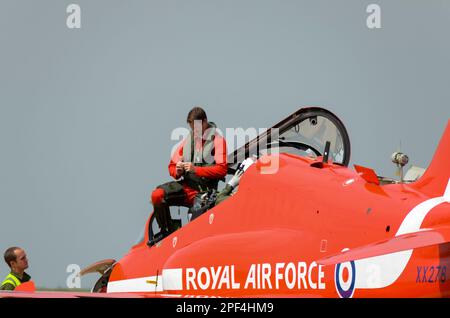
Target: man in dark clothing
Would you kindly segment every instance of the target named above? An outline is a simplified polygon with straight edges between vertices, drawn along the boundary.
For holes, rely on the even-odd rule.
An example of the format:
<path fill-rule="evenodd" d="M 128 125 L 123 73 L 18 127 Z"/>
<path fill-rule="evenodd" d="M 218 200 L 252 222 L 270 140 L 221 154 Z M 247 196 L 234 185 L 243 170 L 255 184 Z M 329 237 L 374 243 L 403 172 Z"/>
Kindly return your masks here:
<path fill-rule="evenodd" d="M 24 250 L 18 247 L 11 247 L 6 250 L 4 254 L 4 258 L 9 267 L 10 267 L 11 271 L 6 277 L 0 286 L 0 290 L 14 290 L 16 287 L 25 282 L 27 282 L 32 278 L 25 271 L 28 267 L 28 261 L 27 256 Z"/>

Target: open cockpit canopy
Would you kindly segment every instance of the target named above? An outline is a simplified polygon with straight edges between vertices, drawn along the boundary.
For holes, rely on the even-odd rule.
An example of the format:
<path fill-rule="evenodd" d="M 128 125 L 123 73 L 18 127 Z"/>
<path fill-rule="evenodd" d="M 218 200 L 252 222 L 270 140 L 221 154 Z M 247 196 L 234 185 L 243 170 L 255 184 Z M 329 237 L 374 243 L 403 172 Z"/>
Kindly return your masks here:
<path fill-rule="evenodd" d="M 315 158 L 324 154 L 324 150 L 327 142 L 330 142 L 330 147 L 328 155 L 330 161 L 338 165 L 348 166 L 350 159 L 350 141 L 345 127 L 337 116 L 325 109 L 317 107 L 309 107 L 300 109 L 265 131 L 255 138 L 228 155 L 228 173 L 233 174 L 237 168 L 238 164 L 246 158 L 253 156 L 259 157 L 264 154 L 283 153 L 288 153 Z"/>

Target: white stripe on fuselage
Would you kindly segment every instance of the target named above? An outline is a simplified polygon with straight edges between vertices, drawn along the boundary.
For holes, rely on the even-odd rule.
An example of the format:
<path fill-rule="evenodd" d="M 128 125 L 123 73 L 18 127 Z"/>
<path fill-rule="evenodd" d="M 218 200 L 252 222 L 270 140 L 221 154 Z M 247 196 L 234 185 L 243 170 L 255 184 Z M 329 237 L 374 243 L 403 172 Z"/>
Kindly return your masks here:
<path fill-rule="evenodd" d="M 355 261 L 356 271 L 356 288 L 382 288 L 390 285 L 396 281 L 404 270 L 411 257 L 413 249 L 374 257 L 371 257 Z M 425 218 L 431 210 L 440 204 L 446 202 L 450 203 L 450 178 L 443 196 L 430 199 L 419 204 L 410 211 L 405 218 L 399 228 L 395 236 L 406 234 L 419 231 L 422 223 Z"/>

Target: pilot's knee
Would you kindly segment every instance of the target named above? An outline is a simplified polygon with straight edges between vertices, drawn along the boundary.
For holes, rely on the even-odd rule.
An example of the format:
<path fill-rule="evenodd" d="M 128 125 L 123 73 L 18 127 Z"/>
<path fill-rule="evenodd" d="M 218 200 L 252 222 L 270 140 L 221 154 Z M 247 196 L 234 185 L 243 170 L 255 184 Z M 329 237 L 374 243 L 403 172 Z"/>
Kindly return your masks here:
<path fill-rule="evenodd" d="M 151 201 L 153 205 L 157 205 L 161 204 L 164 198 L 165 194 L 164 190 L 159 188 L 158 188 L 154 190 L 151 195 Z"/>

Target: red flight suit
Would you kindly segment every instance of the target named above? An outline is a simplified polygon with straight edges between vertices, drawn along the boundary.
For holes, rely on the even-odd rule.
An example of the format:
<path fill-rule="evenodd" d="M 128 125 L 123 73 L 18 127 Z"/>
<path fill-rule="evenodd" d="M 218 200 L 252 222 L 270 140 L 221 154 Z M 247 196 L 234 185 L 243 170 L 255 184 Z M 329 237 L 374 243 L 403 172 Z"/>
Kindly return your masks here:
<path fill-rule="evenodd" d="M 214 179 L 220 179 L 225 177 L 227 173 L 227 156 L 226 141 L 220 134 L 216 134 L 214 140 L 214 147 L 215 151 L 214 156 L 215 164 L 212 166 L 203 167 L 195 166 L 195 174 L 200 177 L 204 177 Z M 186 139 L 185 139 L 174 153 L 168 166 L 169 173 L 173 178 L 177 179 L 181 177 L 176 175 L 176 163 L 183 160 L 183 150 Z M 184 205 L 192 206 L 194 198 L 198 191 L 193 189 L 185 184 L 184 183 L 183 188 L 185 195 Z M 153 205 L 157 204 L 161 204 L 165 194 L 164 190 L 160 188 L 156 188 L 151 194 L 151 198 Z M 206 140 L 202 139 L 202 143 L 198 142 L 195 143 L 196 149 L 202 148 Z"/>

